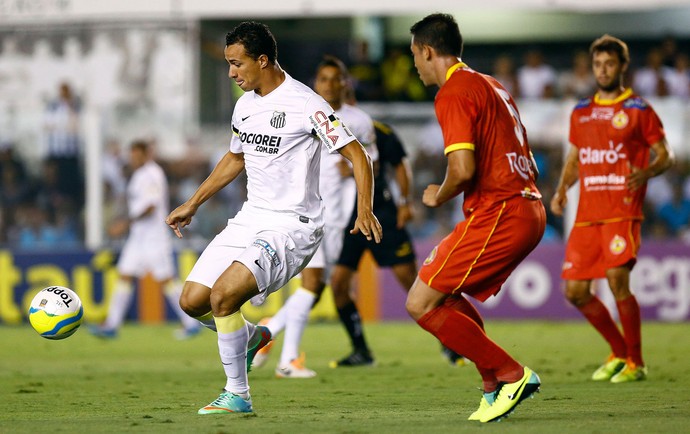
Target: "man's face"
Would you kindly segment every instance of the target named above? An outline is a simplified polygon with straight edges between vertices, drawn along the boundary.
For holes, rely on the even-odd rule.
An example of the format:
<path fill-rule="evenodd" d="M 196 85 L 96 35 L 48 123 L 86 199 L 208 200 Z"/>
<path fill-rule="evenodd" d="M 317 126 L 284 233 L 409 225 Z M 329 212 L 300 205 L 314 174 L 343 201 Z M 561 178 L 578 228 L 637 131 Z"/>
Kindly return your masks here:
<path fill-rule="evenodd" d="M 244 92 L 253 91 L 259 87 L 261 67 L 261 55 L 257 61 L 248 56 L 242 44 L 233 44 L 225 47 L 224 52 L 225 58 L 229 65 L 229 70 L 228 75 Z"/>
<path fill-rule="evenodd" d="M 621 85 L 621 77 L 627 66 L 621 63 L 621 61 L 616 53 L 601 51 L 603 52 L 594 52 L 592 59 L 592 66 L 593 74 L 597 82 L 598 87 L 604 91 L 612 91 L 619 88 Z"/>
<path fill-rule="evenodd" d="M 147 155 L 145 151 L 138 147 L 134 147 L 130 149 L 130 165 L 134 171 L 135 170 L 141 167 L 146 163 L 147 159 Z"/>
<path fill-rule="evenodd" d="M 436 84 L 434 77 L 431 62 L 427 59 L 428 48 L 422 45 L 416 44 L 413 36 L 411 43 L 411 51 L 413 55 L 414 64 L 421 80 L 425 86 L 430 86 Z"/>
<path fill-rule="evenodd" d="M 331 106 L 340 107 L 344 101 L 346 82 L 345 78 L 341 72 L 340 69 L 334 66 L 323 66 L 317 73 L 314 85 L 314 90 L 328 102 Z"/>

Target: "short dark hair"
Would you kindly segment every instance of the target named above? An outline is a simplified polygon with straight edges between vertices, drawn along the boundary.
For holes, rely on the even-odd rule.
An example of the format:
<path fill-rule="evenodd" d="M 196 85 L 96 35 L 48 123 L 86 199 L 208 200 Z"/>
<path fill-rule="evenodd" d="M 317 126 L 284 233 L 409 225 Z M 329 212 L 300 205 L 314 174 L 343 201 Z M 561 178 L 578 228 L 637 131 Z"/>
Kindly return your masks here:
<path fill-rule="evenodd" d="M 349 78 L 349 72 L 346 66 L 342 60 L 335 56 L 331 55 L 324 55 L 320 63 L 318 64 L 316 69 L 317 73 L 324 67 L 334 67 L 339 70 L 344 80 Z"/>
<path fill-rule="evenodd" d="M 413 25 L 409 30 L 414 37 L 414 43 L 418 45 L 427 45 L 435 49 L 438 54 L 461 57 L 463 50 L 463 40 L 458 25 L 453 16 L 449 14 L 436 13 L 427 16 Z"/>
<path fill-rule="evenodd" d="M 136 150 L 140 151 L 145 154 L 148 152 L 149 148 L 150 147 L 148 142 L 144 140 L 140 139 L 137 139 L 132 142 L 130 146 L 131 151 L 132 150 Z"/>
<path fill-rule="evenodd" d="M 266 55 L 270 63 L 275 64 L 277 60 L 277 44 L 275 39 L 269 28 L 264 24 L 252 21 L 246 21 L 241 23 L 226 35 L 226 46 L 236 44 L 241 44 L 244 48 L 248 56 L 256 60 L 262 55 Z"/>
<path fill-rule="evenodd" d="M 629 64 L 630 60 L 629 52 L 627 44 L 620 39 L 607 34 L 606 34 L 595 40 L 591 45 L 589 51 L 591 59 L 595 53 L 605 52 L 610 53 L 615 53 L 618 57 L 622 64 Z"/>

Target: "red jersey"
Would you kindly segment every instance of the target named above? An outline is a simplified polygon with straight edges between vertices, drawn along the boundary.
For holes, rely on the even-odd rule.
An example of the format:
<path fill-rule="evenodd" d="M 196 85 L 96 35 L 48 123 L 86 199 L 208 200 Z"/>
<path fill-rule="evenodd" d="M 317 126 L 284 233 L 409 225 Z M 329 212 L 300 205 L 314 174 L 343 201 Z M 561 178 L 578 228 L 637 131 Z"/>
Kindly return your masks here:
<path fill-rule="evenodd" d="M 462 149 L 474 150 L 476 172 L 472 185 L 465 191 L 464 204 L 464 211 L 467 215 L 480 206 L 486 206 L 516 196 L 526 196 L 532 198 L 541 198 L 540 193 L 536 187 L 531 155 L 524 127 L 521 122 L 514 100 L 501 84 L 492 77 L 476 72 L 463 63 L 458 63 L 448 70 L 446 83 L 441 87 L 435 98 L 435 111 L 443 133 L 445 154 Z"/>
<path fill-rule="evenodd" d="M 571 114 L 570 129 L 570 142 L 579 150 L 579 176 L 580 196 L 576 220 L 576 224 L 586 224 L 636 219 L 642 219 L 642 208 L 646 189 L 646 185 L 631 193 L 626 187 L 626 176 L 631 173 L 631 166 L 642 168 L 649 166 L 650 146 L 663 139 L 665 135 L 661 121 L 650 105 L 642 98 L 634 94 L 631 89 L 628 89 L 615 100 L 599 100 L 598 95 L 579 101 Z"/>

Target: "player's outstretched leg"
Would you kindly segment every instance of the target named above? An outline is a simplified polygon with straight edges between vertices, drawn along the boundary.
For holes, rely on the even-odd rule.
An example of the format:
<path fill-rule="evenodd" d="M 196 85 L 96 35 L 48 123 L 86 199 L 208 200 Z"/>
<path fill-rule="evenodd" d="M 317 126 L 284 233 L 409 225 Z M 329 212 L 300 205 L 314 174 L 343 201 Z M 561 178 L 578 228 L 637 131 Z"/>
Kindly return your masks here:
<path fill-rule="evenodd" d="M 480 413 L 480 422 L 486 422 L 497 421 L 504 417 L 508 416 L 514 410 L 517 405 L 525 399 L 531 397 L 534 393 L 539 391 L 541 383 L 539 376 L 528 367 L 524 367 L 524 373 L 521 379 L 513 383 L 501 383 L 497 389 L 494 402 L 490 406 Z"/>

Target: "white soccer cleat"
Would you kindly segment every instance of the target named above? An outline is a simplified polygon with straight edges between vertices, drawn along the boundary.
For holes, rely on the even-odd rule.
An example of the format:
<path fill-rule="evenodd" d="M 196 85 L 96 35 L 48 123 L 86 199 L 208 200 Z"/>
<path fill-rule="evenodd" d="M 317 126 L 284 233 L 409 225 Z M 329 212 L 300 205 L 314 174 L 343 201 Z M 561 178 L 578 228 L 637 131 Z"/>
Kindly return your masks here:
<path fill-rule="evenodd" d="M 315 371 L 309 369 L 304 366 L 305 356 L 303 352 L 298 358 L 292 360 L 290 363 L 278 365 L 275 371 L 276 377 L 281 378 L 312 378 L 317 375 Z"/>

